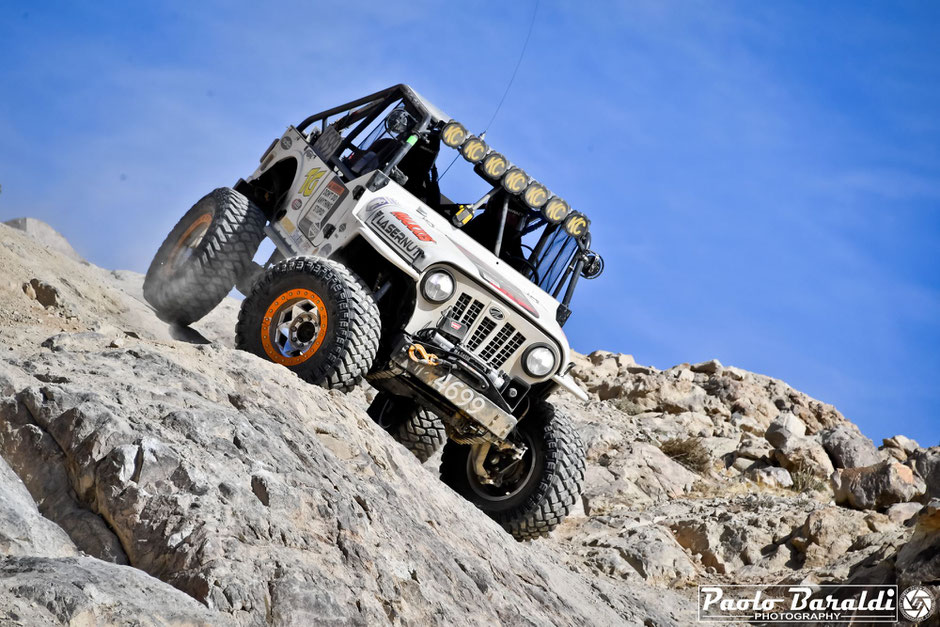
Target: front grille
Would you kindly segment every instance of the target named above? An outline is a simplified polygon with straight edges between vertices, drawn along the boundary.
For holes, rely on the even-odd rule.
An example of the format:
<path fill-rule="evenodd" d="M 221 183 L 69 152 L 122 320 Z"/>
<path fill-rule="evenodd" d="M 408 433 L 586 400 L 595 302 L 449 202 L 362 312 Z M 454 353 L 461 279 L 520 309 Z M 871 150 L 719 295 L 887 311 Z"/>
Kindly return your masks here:
<path fill-rule="evenodd" d="M 449 317 L 466 325 L 472 330 L 465 345 L 467 349 L 492 367 L 499 369 L 516 353 L 525 342 L 526 338 L 509 322 L 502 325 L 488 315 L 481 316 L 485 304 L 466 293 L 461 293 L 451 310 Z"/>
<path fill-rule="evenodd" d="M 467 346 L 470 351 L 475 351 L 496 327 L 496 323 L 488 317 L 485 317 L 474 331 L 468 342 Z"/>

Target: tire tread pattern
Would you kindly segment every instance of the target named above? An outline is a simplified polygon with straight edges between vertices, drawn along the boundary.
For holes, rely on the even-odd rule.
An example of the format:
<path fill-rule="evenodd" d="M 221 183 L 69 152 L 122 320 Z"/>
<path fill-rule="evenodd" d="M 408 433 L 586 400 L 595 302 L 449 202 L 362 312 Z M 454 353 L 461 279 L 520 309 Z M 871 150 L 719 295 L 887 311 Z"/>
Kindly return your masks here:
<path fill-rule="evenodd" d="M 212 223 L 199 247 L 196 256 L 174 276 L 167 278 L 160 277 L 167 256 L 178 241 L 179 234 L 198 212 L 193 211 L 201 202 L 184 216 L 163 243 L 148 270 L 143 289 L 145 298 L 156 310 L 162 320 L 187 326 L 202 318 L 218 305 L 234 287 L 237 280 L 248 267 L 265 236 L 264 230 L 267 220 L 263 212 L 243 195 L 229 188 L 219 188 L 206 195 L 215 201 L 216 209 Z"/>
<path fill-rule="evenodd" d="M 303 256 L 283 260 L 265 272 L 256 282 L 242 305 L 236 327 L 236 347 L 246 350 L 249 345 L 249 333 L 258 332 L 249 321 L 252 309 L 260 307 L 262 312 L 268 305 L 264 298 L 273 283 L 290 274 L 303 273 L 318 277 L 328 285 L 330 298 L 334 298 L 337 312 L 328 322 L 335 327 L 335 337 L 331 345 L 320 348 L 329 352 L 327 361 L 321 368 L 297 372 L 305 381 L 341 391 L 349 391 L 359 384 L 371 366 L 378 349 L 381 330 L 380 311 L 371 293 L 361 279 L 343 264 L 324 258 Z"/>

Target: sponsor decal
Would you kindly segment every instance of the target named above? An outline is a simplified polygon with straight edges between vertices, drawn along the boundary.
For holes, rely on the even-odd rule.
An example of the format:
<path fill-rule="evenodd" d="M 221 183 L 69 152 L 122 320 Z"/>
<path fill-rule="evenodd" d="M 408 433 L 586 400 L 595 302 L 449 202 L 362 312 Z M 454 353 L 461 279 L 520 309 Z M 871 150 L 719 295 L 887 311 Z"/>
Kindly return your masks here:
<path fill-rule="evenodd" d="M 406 213 L 402 211 L 398 211 L 391 214 L 395 217 L 411 231 L 421 242 L 434 243 L 435 241 L 425 230 Z"/>
<path fill-rule="evenodd" d="M 303 204 L 301 198 L 297 198 L 292 201 L 291 206 L 294 210 L 299 210 Z"/>
<path fill-rule="evenodd" d="M 454 321 L 450 321 L 450 324 L 451 328 L 458 331 L 462 329 L 464 325 L 462 323 Z"/>
<path fill-rule="evenodd" d="M 388 243 L 394 247 L 407 259 L 413 264 L 424 255 L 422 245 L 408 228 L 402 228 L 403 224 L 400 219 L 380 210 L 373 210 L 366 223 L 372 228 Z"/>
<path fill-rule="evenodd" d="M 309 197 L 316 189 L 326 172 L 326 170 L 319 168 L 312 168 L 306 175 L 304 181 L 298 191 L 305 197 Z"/>
<path fill-rule="evenodd" d="M 768 586 L 715 584 L 698 586 L 698 621 L 703 622 L 758 622 L 764 624 L 790 623 L 811 624 L 822 622 L 828 624 L 852 623 L 857 624 L 882 623 L 897 623 L 899 616 L 898 589 L 896 585 L 862 585 L 848 584 L 792 585 L 781 584 Z"/>
<path fill-rule="evenodd" d="M 899 607 L 901 615 L 906 619 L 914 623 L 919 623 L 925 621 L 931 617 L 936 613 L 938 599 L 929 589 L 923 586 L 915 585 L 904 590 L 901 594 Z"/>
<path fill-rule="evenodd" d="M 312 240 L 326 224 L 347 194 L 348 190 L 341 182 L 340 177 L 334 177 L 322 190 L 311 207 L 301 219 L 299 225 L 301 230 Z"/>
<path fill-rule="evenodd" d="M 306 150 L 305 148 L 304 154 L 305 158 L 310 159 L 314 158 L 314 153 L 312 149 L 311 148 L 307 148 Z"/>

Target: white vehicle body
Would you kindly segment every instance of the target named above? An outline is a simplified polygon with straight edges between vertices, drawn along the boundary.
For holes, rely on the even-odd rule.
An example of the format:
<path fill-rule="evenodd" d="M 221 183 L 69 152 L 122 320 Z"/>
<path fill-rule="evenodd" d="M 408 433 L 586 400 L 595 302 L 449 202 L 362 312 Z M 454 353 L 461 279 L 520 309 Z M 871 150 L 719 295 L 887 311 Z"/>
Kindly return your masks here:
<path fill-rule="evenodd" d="M 548 379 L 583 398 L 583 393 L 565 373 L 571 358 L 567 339 L 555 317 L 559 302 L 396 183 L 389 180 L 382 189 L 373 192 L 365 188 L 371 173 L 346 183 L 310 147 L 304 136 L 292 126 L 264 157 L 261 165 L 249 180 L 257 179 L 272 165 L 291 157 L 298 162 L 296 175 L 284 205 L 285 214 L 266 228 L 269 236 L 284 256 L 315 255 L 329 257 L 360 236 L 417 284 L 430 269 L 447 268 L 458 282 L 453 297 L 444 303 L 431 303 L 419 293 L 414 313 L 403 330 L 410 333 L 438 324 L 444 311 L 457 307 L 460 317 L 469 324 L 468 343 L 474 353 L 507 374 L 535 383 Z M 556 353 L 556 371 L 544 377 L 531 377 L 520 364 L 524 348 L 537 342 L 548 346 Z"/>

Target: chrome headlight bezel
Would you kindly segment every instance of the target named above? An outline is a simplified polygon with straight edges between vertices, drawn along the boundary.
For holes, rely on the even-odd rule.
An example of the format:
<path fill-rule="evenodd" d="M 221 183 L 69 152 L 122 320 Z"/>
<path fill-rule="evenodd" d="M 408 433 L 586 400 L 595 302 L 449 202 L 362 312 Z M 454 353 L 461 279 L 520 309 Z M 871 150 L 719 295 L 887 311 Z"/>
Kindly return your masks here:
<path fill-rule="evenodd" d="M 457 283 L 453 274 L 448 270 L 441 268 L 434 268 L 426 273 L 422 279 L 420 285 L 420 291 L 422 296 L 431 303 L 439 304 L 443 303 L 452 298 L 456 291 Z M 436 277 L 447 278 L 450 282 L 450 289 L 446 296 L 441 297 L 442 292 L 438 292 L 436 296 L 429 295 L 429 285 L 434 286 L 433 282 Z"/>
<path fill-rule="evenodd" d="M 547 344 L 542 343 L 538 343 L 527 348 L 523 353 L 521 361 L 524 371 L 529 375 L 536 378 L 544 378 L 549 376 L 557 370 L 558 366 L 558 357 L 554 350 Z M 534 368 L 530 365 L 530 359 L 534 356 L 543 355 L 547 353 L 551 358 L 550 366 L 547 366 L 545 370 Z"/>

